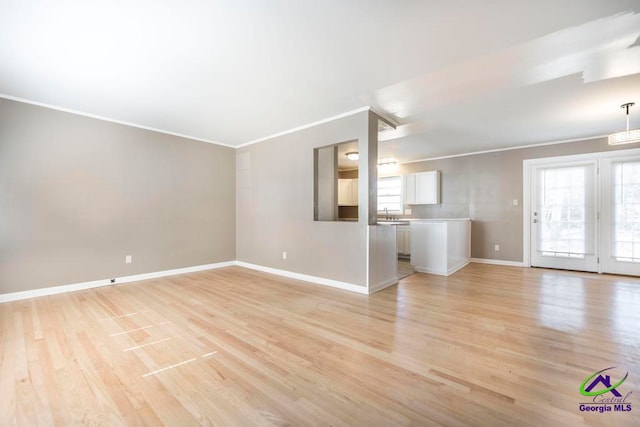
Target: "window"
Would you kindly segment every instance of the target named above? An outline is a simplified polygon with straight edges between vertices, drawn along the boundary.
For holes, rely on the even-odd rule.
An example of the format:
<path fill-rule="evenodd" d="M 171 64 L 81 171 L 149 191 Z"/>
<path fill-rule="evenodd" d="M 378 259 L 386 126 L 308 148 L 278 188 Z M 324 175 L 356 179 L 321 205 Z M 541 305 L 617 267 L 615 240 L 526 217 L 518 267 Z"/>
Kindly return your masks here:
<path fill-rule="evenodd" d="M 377 208 L 378 212 L 384 212 L 386 208 L 388 213 L 402 213 L 402 176 L 394 176 L 392 177 L 379 178 L 377 186 Z"/>
<path fill-rule="evenodd" d="M 586 220 L 587 216 L 587 191 L 586 187 L 587 177 L 591 170 L 592 166 L 584 165 L 573 167 L 549 168 L 540 171 L 539 184 L 540 197 L 539 240 L 539 248 L 544 256 L 567 257 L 584 259 L 586 254 L 591 252 L 587 246 L 589 225 Z"/>

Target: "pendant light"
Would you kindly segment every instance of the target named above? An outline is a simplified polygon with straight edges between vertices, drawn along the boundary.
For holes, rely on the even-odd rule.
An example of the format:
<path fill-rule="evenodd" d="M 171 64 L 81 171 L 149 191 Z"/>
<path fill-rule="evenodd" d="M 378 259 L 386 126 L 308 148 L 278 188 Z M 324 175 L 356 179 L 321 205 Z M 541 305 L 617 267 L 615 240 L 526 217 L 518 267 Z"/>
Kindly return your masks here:
<path fill-rule="evenodd" d="M 634 143 L 640 142 L 640 129 L 629 130 L 629 108 L 635 105 L 632 101 L 631 103 L 622 104 L 620 108 L 626 109 L 626 118 L 627 122 L 626 131 L 619 132 L 609 135 L 608 140 L 608 145 L 614 145 Z"/>

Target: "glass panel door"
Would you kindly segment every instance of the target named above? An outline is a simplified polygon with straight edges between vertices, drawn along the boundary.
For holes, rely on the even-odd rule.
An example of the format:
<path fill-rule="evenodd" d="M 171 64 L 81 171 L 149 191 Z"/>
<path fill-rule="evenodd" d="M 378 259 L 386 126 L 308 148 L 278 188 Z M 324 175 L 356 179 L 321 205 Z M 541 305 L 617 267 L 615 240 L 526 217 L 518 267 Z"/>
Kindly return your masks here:
<path fill-rule="evenodd" d="M 532 266 L 588 271 L 597 271 L 596 240 L 596 161 L 584 162 L 534 166 L 532 172 L 532 193 L 531 260 Z"/>
<path fill-rule="evenodd" d="M 631 157 L 607 159 L 603 161 L 603 191 L 602 264 L 603 272 L 636 275 L 640 275 L 640 157 Z"/>

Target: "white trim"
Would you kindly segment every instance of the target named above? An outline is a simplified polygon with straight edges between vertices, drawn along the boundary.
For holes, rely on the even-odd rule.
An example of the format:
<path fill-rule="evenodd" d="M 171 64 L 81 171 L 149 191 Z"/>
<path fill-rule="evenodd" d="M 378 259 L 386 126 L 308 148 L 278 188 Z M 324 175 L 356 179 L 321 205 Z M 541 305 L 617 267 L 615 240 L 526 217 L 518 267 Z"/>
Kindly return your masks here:
<path fill-rule="evenodd" d="M 67 108 L 45 103 L 30 100 L 0 93 L 0 98 L 33 105 L 41 107 L 55 110 L 95 119 L 141 129 L 174 136 L 191 140 L 213 144 L 233 148 L 237 148 L 235 146 L 219 142 L 178 133 L 147 126 L 136 124 L 129 122 L 89 113 L 82 112 L 78 110 Z"/>
<path fill-rule="evenodd" d="M 370 106 L 366 106 L 319 120 L 264 137 L 259 138 L 239 145 L 233 145 L 220 142 L 156 128 L 137 124 L 121 120 L 84 112 L 77 110 L 46 103 L 31 100 L 2 93 L 0 93 L 0 98 L 28 104 L 59 111 L 131 127 L 192 140 L 236 149 L 241 148 L 312 127 L 356 114 L 367 111 L 371 111 L 386 121 L 394 124 L 397 122 L 388 115 Z M 405 164 L 438 160 L 483 154 L 553 145 L 592 140 L 604 138 L 608 138 L 608 134 L 595 136 L 548 142 L 486 150 L 414 160 L 398 163 Z"/>
<path fill-rule="evenodd" d="M 105 279 L 87 282 L 49 287 L 11 293 L 0 294 L 0 303 L 8 302 L 31 298 L 82 290 L 111 285 L 117 285 L 125 283 L 176 275 L 237 265 L 235 261 L 224 262 L 174 269 L 128 276 L 116 277 L 116 283 L 110 283 L 110 279 Z"/>
<path fill-rule="evenodd" d="M 369 287 L 369 294 L 371 294 L 377 292 L 393 285 L 397 284 L 399 281 L 398 277 L 396 277 Z"/>
<path fill-rule="evenodd" d="M 528 160 L 524 160 L 522 169 L 523 177 L 523 221 L 522 225 L 523 235 L 523 258 L 522 267 L 530 267 L 530 237 L 531 211 L 530 188 L 531 184 L 530 171 L 531 166 L 529 165 Z"/>
<path fill-rule="evenodd" d="M 467 266 L 470 262 L 469 258 L 468 260 L 464 260 L 460 263 L 459 264 L 448 269 L 447 273 L 447 277 L 448 276 Z"/>
<path fill-rule="evenodd" d="M 359 113 L 372 110 L 370 106 L 365 106 L 343 113 L 336 115 L 303 125 L 280 132 L 272 135 L 260 138 L 235 146 L 235 148 L 240 148 L 248 146 L 278 137 L 309 128 L 322 124 L 353 115 Z"/>
<path fill-rule="evenodd" d="M 608 137 L 608 135 L 600 135 L 596 136 L 580 138 L 565 140 L 532 144 L 494 149 L 485 150 L 452 155 L 447 155 L 443 156 L 409 161 L 400 163 L 401 164 L 405 164 L 438 160 L 461 157 L 506 151 L 507 151 L 539 147 L 544 146 L 561 144 L 599 139 Z"/>
<path fill-rule="evenodd" d="M 249 263 L 241 261 L 236 261 L 237 266 L 264 272 L 303 281 L 350 291 L 368 295 L 367 287 L 320 277 L 297 273 Z"/>
<path fill-rule="evenodd" d="M 516 267 L 524 267 L 524 266 L 522 262 L 512 261 L 501 260 L 491 259 L 475 258 L 471 258 L 469 262 L 475 263 L 495 265 L 511 266 Z"/>
<path fill-rule="evenodd" d="M 384 122 L 395 130 L 399 125 L 397 121 L 389 115 L 374 107 L 369 106 L 369 110 L 379 117 L 378 118 Z"/>
<path fill-rule="evenodd" d="M 601 186 L 600 197 L 600 254 L 599 273 L 618 274 L 633 276 L 640 276 L 640 267 L 637 262 L 619 261 L 616 255 L 616 251 L 614 247 L 616 224 L 615 192 L 614 185 L 616 181 L 614 174 L 616 164 L 623 164 L 627 162 L 636 162 L 640 161 L 640 155 L 623 155 L 619 156 L 612 156 L 601 160 L 600 165 L 600 175 L 599 177 Z"/>
<path fill-rule="evenodd" d="M 421 273 L 431 274 L 443 276 L 447 276 L 447 274 L 441 269 L 428 268 L 418 267 L 417 266 L 413 268 L 416 272 Z"/>
<path fill-rule="evenodd" d="M 390 116 L 370 106 L 366 106 L 319 120 L 264 137 L 259 138 L 239 145 L 233 145 L 220 142 L 156 128 L 137 124 L 121 120 L 84 112 L 77 110 L 46 103 L 31 100 L 2 93 L 0 93 L 0 98 L 28 104 L 113 123 L 187 139 L 237 149 L 319 125 L 362 112 L 371 111 L 384 120 L 394 124 L 397 123 Z M 399 163 L 400 164 L 405 164 L 438 160 L 483 154 L 553 145 L 592 140 L 604 138 L 608 138 L 608 134 L 595 136 L 548 142 L 523 145 L 519 146 L 485 150 L 413 160 Z"/>
<path fill-rule="evenodd" d="M 523 224 L 523 257 L 525 253 L 525 241 L 524 236 L 529 235 L 527 242 L 529 249 L 523 259 L 527 266 L 531 266 L 535 255 L 537 267 L 555 268 L 596 272 L 600 272 L 597 260 L 599 249 L 599 220 L 595 214 L 598 212 L 600 204 L 598 172 L 599 168 L 599 158 L 603 153 L 585 153 L 585 154 L 558 156 L 551 158 L 532 159 L 528 161 L 523 161 L 523 169 L 530 175 L 527 177 L 528 187 L 522 191 L 527 193 L 527 207 L 529 211 L 527 216 L 528 222 Z M 554 168 L 573 167 L 588 167 L 592 168 L 591 178 L 594 180 L 592 189 L 594 214 L 593 223 L 593 237 L 594 251 L 581 258 L 568 258 L 542 257 L 541 253 L 531 250 L 537 236 L 533 234 L 532 223 L 537 220 L 531 217 L 530 212 L 535 210 L 536 193 L 538 182 L 538 172 L 548 167 Z M 585 187 L 587 198 L 591 194 L 589 186 L 585 180 Z"/>
<path fill-rule="evenodd" d="M 0 93 L 1 98 L 55 110 L 104 121 L 123 125 L 155 132 L 212 144 L 237 149 L 295 132 L 363 112 L 368 111 L 372 111 L 376 114 L 384 119 L 394 123 L 386 116 L 377 111 L 373 110 L 371 106 L 366 106 L 362 107 L 293 128 L 268 136 L 257 139 L 238 145 L 233 145 L 187 135 L 142 125 L 107 117 L 84 112 L 77 110 L 18 97 Z"/>
<path fill-rule="evenodd" d="M 638 152 L 633 154 L 640 153 L 640 148 L 633 148 L 635 149 L 623 150 L 616 150 L 600 152 L 595 152 L 576 154 L 570 155 L 572 154 L 558 156 L 528 159 L 523 160 L 523 166 L 526 164 L 530 166 L 535 166 L 539 165 L 552 164 L 571 163 L 584 161 L 584 162 L 596 160 L 612 154 L 617 154 L 621 152 Z"/>
<path fill-rule="evenodd" d="M 415 267 L 414 268 L 416 272 L 438 275 L 443 276 L 447 276 L 451 275 L 469 264 L 470 260 L 463 260 L 461 263 L 448 269 L 431 268 Z"/>
<path fill-rule="evenodd" d="M 371 289 L 370 280 L 370 232 L 371 226 L 367 225 L 366 230 L 366 235 L 365 258 L 365 264 L 366 268 L 365 273 L 365 282 L 367 287 L 368 293 L 372 293 Z"/>
<path fill-rule="evenodd" d="M 108 279 L 42 288 L 5 294 L 0 294 L 0 303 L 3 303 L 32 298 L 77 291 L 106 286 L 177 275 L 232 266 L 237 266 L 317 284 L 337 288 L 362 294 L 366 294 L 374 292 L 397 283 L 397 278 L 390 283 L 377 284 L 371 292 L 367 287 L 320 277 L 297 273 L 253 264 L 240 261 L 228 261 L 218 263 L 195 266 L 128 276 L 116 277 L 116 283 L 111 283 Z"/>

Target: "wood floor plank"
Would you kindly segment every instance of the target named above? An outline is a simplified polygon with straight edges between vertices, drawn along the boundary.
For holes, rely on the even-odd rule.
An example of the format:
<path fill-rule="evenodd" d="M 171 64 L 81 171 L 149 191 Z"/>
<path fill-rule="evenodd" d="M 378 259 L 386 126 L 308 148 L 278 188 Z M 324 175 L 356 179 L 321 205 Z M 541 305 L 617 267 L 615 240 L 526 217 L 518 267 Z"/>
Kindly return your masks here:
<path fill-rule="evenodd" d="M 640 278 L 562 271 L 471 264 L 450 277 L 415 274 L 402 279 L 399 284 L 369 296 L 319 286 L 235 267 L 0 304 L 0 425 L 358 425 L 449 425 L 535 426 L 544 425 L 640 425 Z M 584 379 L 595 372 L 613 365 L 630 373 L 621 390 L 631 393 L 632 412 L 621 413 L 583 413 L 577 406 L 586 399 L 577 390 Z"/>

